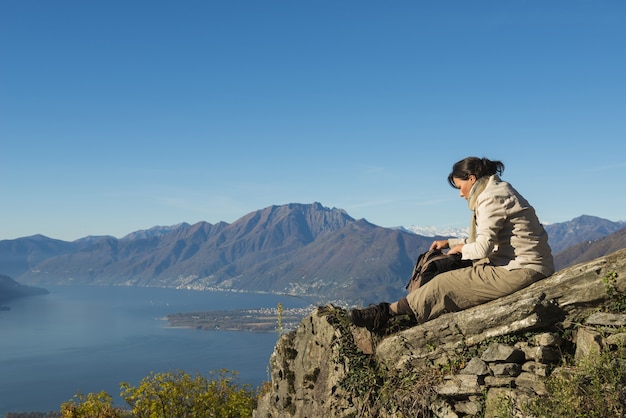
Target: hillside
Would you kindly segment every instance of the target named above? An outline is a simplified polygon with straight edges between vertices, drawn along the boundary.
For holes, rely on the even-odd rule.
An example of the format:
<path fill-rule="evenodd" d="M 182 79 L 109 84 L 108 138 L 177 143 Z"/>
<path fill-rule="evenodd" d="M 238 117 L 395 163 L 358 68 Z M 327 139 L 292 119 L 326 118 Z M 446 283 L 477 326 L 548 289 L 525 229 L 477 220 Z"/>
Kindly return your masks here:
<path fill-rule="evenodd" d="M 49 238 L 42 235 L 33 235 L 35 236 L 26 237 L 13 240 L 6 240 L 0 241 L 0 273 L 17 279 L 23 273 L 30 270 L 43 261 L 63 254 L 67 254 L 76 251 L 80 248 L 80 244 L 72 243 Z"/>
<path fill-rule="evenodd" d="M 588 240 L 567 248 L 554 256 L 555 269 L 559 270 L 568 266 L 589 261 L 602 256 L 616 251 L 626 247 L 626 227 L 611 234 L 595 240 Z"/>
<path fill-rule="evenodd" d="M 17 282 L 9 277 L 4 275 L 0 275 L 0 303 L 5 303 L 14 299 L 23 297 L 44 294 L 49 294 L 48 290 L 40 288 L 23 285 Z"/>
<path fill-rule="evenodd" d="M 586 241 L 593 241 L 614 233 L 623 228 L 626 227 L 626 223 L 621 221 L 615 222 L 593 216 L 583 215 L 566 222 L 545 225 L 545 228 L 549 236 L 549 241 L 553 254 L 557 254 L 567 248 Z"/>

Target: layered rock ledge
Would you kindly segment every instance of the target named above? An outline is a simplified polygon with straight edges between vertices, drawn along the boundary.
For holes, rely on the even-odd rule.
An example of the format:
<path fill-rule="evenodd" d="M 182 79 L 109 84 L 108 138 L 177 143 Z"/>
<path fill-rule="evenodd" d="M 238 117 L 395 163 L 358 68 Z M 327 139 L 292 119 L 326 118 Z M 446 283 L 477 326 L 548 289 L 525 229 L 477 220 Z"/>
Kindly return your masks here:
<path fill-rule="evenodd" d="M 350 324 L 344 309 L 332 306 L 319 307 L 303 320 L 297 329 L 281 336 L 270 359 L 271 389 L 262 396 L 254 413 L 255 418 L 284 417 L 369 417 L 432 416 L 436 417 L 497 416 L 497 401 L 506 398 L 514 416 L 525 416 L 521 406 L 547 393 L 545 383 L 549 376 L 562 372 L 562 355 L 573 352 L 578 360 L 605 347 L 623 347 L 625 340 L 626 314 L 626 249 L 589 262 L 570 267 L 507 297 L 460 312 L 447 314 L 421 325 L 410 324 L 406 318 L 398 318 L 384 334 L 374 334 Z M 617 367 L 625 367 L 621 361 Z"/>

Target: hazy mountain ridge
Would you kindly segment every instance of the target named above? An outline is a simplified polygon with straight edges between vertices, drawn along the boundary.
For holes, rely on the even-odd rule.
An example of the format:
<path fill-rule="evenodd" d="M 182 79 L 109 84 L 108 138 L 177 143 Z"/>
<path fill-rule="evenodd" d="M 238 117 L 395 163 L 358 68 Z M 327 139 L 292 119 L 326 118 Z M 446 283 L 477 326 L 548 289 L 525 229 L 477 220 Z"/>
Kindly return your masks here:
<path fill-rule="evenodd" d="M 12 240 L 4 240 L 0 241 L 0 273 L 16 278 L 24 272 L 33 268 L 38 264 L 50 258 L 76 251 L 82 244 L 79 242 L 72 243 L 47 237 L 42 235 L 34 235 Z"/>
<path fill-rule="evenodd" d="M 597 217 L 588 215 L 583 215 L 566 222 L 545 225 L 545 228 L 548 233 L 552 250 L 556 254 L 567 248 L 585 241 L 593 241 L 614 233 L 625 227 L 626 227 L 626 222 L 622 221 L 612 221 Z"/>
<path fill-rule="evenodd" d="M 567 248 L 554 256 L 555 264 L 555 268 L 559 270 L 568 266 L 589 261 L 617 251 L 626 247 L 626 227 L 596 240 L 588 240 Z"/>
<path fill-rule="evenodd" d="M 429 247 L 433 237 L 418 235 L 401 228 L 383 228 L 362 220 L 356 220 L 340 209 L 323 207 L 320 203 L 294 204 L 267 207 L 250 213 L 230 224 L 223 222 L 213 224 L 202 222 L 192 225 L 183 223 L 169 227 L 157 227 L 129 234 L 119 240 L 109 236 L 89 237 L 69 243 L 40 236 L 0 241 L 0 272 L 28 284 L 75 284 L 130 285 L 286 293 L 320 298 L 324 300 L 347 300 L 367 303 L 382 299 L 391 300 L 402 295 L 417 256 Z M 577 220 L 569 221 L 566 229 L 559 224 L 549 225 L 557 231 L 576 231 L 556 234 L 550 240 L 553 248 L 559 246 L 561 237 L 579 242 L 592 241 L 598 234 L 607 233 L 621 224 L 594 217 L 584 216 L 578 219 L 582 226 L 576 227 Z M 554 257 L 563 265 L 580 258 L 558 255 Z M 617 241 L 611 248 L 621 246 Z M 584 253 L 593 254 L 588 247 Z"/>

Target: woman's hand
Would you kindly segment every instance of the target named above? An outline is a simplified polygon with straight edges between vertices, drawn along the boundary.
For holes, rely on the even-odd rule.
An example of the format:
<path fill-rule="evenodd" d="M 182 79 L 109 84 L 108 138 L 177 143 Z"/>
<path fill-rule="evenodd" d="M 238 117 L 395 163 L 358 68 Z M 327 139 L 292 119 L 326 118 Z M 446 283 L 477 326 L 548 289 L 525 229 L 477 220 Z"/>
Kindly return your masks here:
<path fill-rule="evenodd" d="M 449 241 L 447 240 L 436 240 L 430 245 L 430 250 L 436 249 L 439 250 L 449 248 Z M 458 244 L 449 250 L 447 253 L 449 255 L 460 253 L 462 253 L 462 249 L 464 244 Z"/>
<path fill-rule="evenodd" d="M 465 244 L 458 244 L 452 248 L 446 253 L 449 255 L 458 254 L 462 254 L 462 249 L 464 245 Z"/>
<path fill-rule="evenodd" d="M 447 240 L 436 240 L 431 244 L 430 249 L 431 250 L 435 249 L 439 250 L 449 248 L 449 241 Z"/>

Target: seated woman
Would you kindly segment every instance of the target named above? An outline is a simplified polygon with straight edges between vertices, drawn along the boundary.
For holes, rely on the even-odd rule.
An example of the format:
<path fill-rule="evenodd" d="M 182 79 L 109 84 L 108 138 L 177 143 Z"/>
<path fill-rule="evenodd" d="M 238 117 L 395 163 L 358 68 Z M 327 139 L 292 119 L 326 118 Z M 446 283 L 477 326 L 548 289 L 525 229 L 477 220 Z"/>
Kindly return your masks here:
<path fill-rule="evenodd" d="M 396 315 L 411 314 L 420 324 L 448 312 L 460 311 L 510 294 L 550 275 L 555 271 L 547 234 L 537 217 L 534 208 L 508 183 L 499 179 L 505 167 L 502 162 L 484 158 L 468 157 L 454 164 L 448 179 L 449 184 L 460 191 L 460 196 L 466 199 L 472 214 L 469 239 L 434 240 L 430 248 L 449 249 L 448 254 L 461 253 L 463 260 L 473 260 L 472 266 L 442 273 L 396 302 L 390 304 L 385 302 L 362 309 L 353 309 L 348 313 L 354 325 L 374 331 L 384 328 L 390 318 Z"/>

